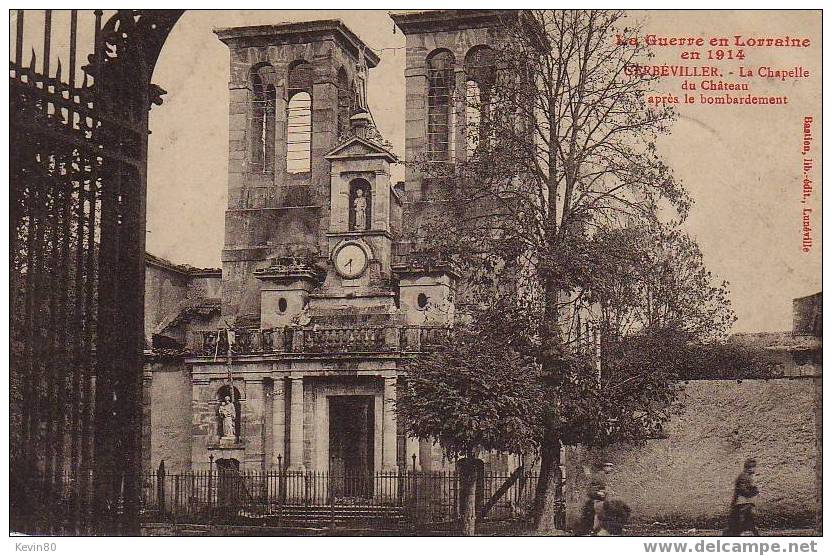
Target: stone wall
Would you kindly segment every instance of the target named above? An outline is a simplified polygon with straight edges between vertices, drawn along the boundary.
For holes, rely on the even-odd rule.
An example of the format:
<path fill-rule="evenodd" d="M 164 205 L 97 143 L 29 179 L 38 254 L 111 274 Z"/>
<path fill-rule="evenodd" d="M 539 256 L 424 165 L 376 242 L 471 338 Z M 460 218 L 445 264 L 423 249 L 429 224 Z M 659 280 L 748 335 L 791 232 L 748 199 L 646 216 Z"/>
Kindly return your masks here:
<path fill-rule="evenodd" d="M 161 460 L 165 461 L 166 472 L 177 473 L 191 470 L 191 439 L 192 425 L 191 404 L 192 392 L 190 372 L 178 363 L 153 362 L 148 365 L 152 373 L 150 403 L 152 404 L 150 414 L 150 470 L 156 470 Z"/>
<path fill-rule="evenodd" d="M 160 263 L 154 263 L 149 259 L 145 265 L 145 299 L 144 303 L 145 325 L 145 335 L 148 343 L 157 325 L 168 316 L 172 309 L 176 308 L 181 300 L 186 297 L 188 289 L 188 276 L 177 268 Z"/>
<path fill-rule="evenodd" d="M 822 291 L 818 293 L 793 300 L 793 332 L 796 334 L 809 334 L 818 337 L 822 336 Z"/>
<path fill-rule="evenodd" d="M 565 458 L 568 525 L 574 527 L 584 500 L 589 475 L 595 466 L 609 460 L 616 465 L 609 482 L 616 496 L 631 505 L 633 522 L 650 523 L 656 521 L 688 526 L 723 526 L 734 483 L 746 457 L 754 457 L 758 460 L 759 510 L 762 523 L 800 525 L 812 523 L 818 506 L 817 469 L 819 463 L 820 412 L 816 411 L 820 393 L 820 379 L 801 378 L 741 381 L 713 380 L 691 381 L 683 394 L 684 411 L 667 425 L 665 438 L 651 440 L 639 447 L 621 445 L 605 449 L 568 449 Z"/>

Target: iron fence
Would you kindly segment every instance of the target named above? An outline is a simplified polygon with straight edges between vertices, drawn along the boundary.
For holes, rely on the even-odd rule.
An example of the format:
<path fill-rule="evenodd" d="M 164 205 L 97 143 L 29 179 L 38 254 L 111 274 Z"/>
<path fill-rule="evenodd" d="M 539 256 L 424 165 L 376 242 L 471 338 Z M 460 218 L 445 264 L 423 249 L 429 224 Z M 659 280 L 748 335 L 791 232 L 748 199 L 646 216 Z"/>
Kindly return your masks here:
<path fill-rule="evenodd" d="M 274 526 L 296 527 L 362 524 L 366 526 L 452 528 L 459 518 L 460 498 L 460 479 L 458 473 L 405 470 L 362 473 L 333 473 L 325 471 L 242 471 L 218 469 L 180 473 L 155 472 L 143 474 L 141 480 L 142 521 L 149 522 L 238 524 L 253 523 Z M 496 521 L 527 519 L 532 510 L 537 474 L 511 474 L 487 473 L 479 478 L 476 489 L 477 508 L 482 519 Z"/>
<path fill-rule="evenodd" d="M 177 473 L 153 472 L 140 475 L 140 516 L 143 523 L 242 525 L 251 524 L 290 528 L 333 527 L 364 527 L 386 529 L 450 530 L 456 528 L 460 509 L 460 476 L 456 473 L 406 470 L 402 469 L 393 472 L 337 473 L 314 471 L 238 471 L 231 468 Z M 476 482 L 477 508 L 481 521 L 523 521 L 530 515 L 537 479 L 537 474 L 515 474 L 486 473 Z M 60 492 L 52 492 L 57 518 L 50 523 L 50 531 L 59 534 L 73 532 L 71 509 L 80 504 L 88 504 L 101 476 L 90 471 L 82 473 L 65 473 L 62 479 Z M 105 501 L 109 510 L 115 514 L 123 511 L 121 498 Z M 39 524 L 33 522 L 28 529 L 39 530 Z M 44 475 L 39 483 L 50 484 Z"/>

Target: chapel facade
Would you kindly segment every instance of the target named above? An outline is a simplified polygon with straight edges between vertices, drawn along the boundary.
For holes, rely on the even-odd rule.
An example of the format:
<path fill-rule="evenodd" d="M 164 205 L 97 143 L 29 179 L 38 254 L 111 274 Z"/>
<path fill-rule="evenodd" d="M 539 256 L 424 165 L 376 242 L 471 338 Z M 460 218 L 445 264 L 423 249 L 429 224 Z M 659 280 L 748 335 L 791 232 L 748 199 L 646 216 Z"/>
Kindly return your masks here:
<path fill-rule="evenodd" d="M 455 317 L 458 276 L 450 265 L 429 264 L 417 257 L 420 215 L 433 201 L 429 182 L 420 176 L 418 161 L 452 163 L 467 152 L 465 94 L 487 85 L 489 48 L 498 39 L 507 11 L 451 11 L 403 13 L 391 16 L 406 38 L 405 182 L 391 183 L 391 166 L 401 161 L 376 130 L 367 100 L 368 77 L 381 58 L 338 19 L 216 30 L 230 54 L 228 202 L 221 270 L 183 267 L 153 258 L 148 260 L 146 314 L 148 350 L 145 371 L 145 469 L 155 469 L 163 459 L 169 473 L 205 469 L 212 465 L 245 471 L 288 470 L 362 474 L 408 468 L 429 471 L 450 468 L 437 445 L 409 438 L 395 419 L 394 404 L 404 362 L 428 348 Z M 495 455 L 486 465 L 499 467 L 507 462 Z"/>

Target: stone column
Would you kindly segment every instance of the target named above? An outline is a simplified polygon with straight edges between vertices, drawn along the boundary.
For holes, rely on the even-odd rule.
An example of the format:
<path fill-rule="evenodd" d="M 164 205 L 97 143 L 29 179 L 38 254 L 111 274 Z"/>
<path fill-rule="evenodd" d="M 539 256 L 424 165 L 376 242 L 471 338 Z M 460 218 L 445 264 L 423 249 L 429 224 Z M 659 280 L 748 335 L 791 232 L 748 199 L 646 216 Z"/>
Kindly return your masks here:
<path fill-rule="evenodd" d="M 273 186 L 278 187 L 285 183 L 287 171 L 286 164 L 287 166 L 287 111 L 288 103 L 285 97 L 286 94 L 284 86 L 280 85 L 276 87 L 275 119 L 274 148 L 275 157 L 274 162 L 274 179 Z"/>
<path fill-rule="evenodd" d="M 303 456 L 303 435 L 304 431 L 303 422 L 304 417 L 303 404 L 303 376 L 291 376 L 290 405 L 290 430 L 289 471 L 304 471 Z"/>
<path fill-rule="evenodd" d="M 246 83 L 231 83 L 229 85 L 229 177 L 228 208 L 241 208 L 241 203 L 244 199 L 245 175 L 249 169 L 246 162 L 249 148 L 247 135 L 248 131 L 249 108 L 251 101 L 251 93 Z"/>
<path fill-rule="evenodd" d="M 433 464 L 432 443 L 427 440 L 420 440 L 419 443 L 419 458 L 418 458 L 420 470 L 427 471 L 433 471 Z"/>
<path fill-rule="evenodd" d="M 453 161 L 463 161 L 467 159 L 467 154 L 468 142 L 466 114 L 467 102 L 467 77 L 463 68 L 459 68 L 454 71 L 455 85 L 455 92 L 454 99 L 451 106 L 452 114 L 450 119 L 449 138 L 449 159 Z"/>
<path fill-rule="evenodd" d="M 283 465 L 286 466 L 285 439 L 285 381 L 283 377 L 279 377 L 274 380 L 272 407 L 272 461 L 271 465 L 272 469 L 277 469 L 278 463 L 278 456 L 280 456 Z"/>
<path fill-rule="evenodd" d="M 418 439 L 407 436 L 406 443 L 406 460 L 405 462 L 407 470 L 413 471 L 414 467 L 413 463 L 414 461 L 413 457 L 415 456 L 415 460 L 416 464 L 415 469 L 417 471 L 421 470 L 421 463 L 419 458 L 420 454 L 420 447 Z"/>
<path fill-rule="evenodd" d="M 427 87 L 428 81 L 424 64 L 424 59 L 427 54 L 427 50 L 411 54 L 408 48 L 408 56 L 407 67 L 405 71 L 406 91 L 405 151 L 407 160 L 414 160 L 424 155 L 427 141 L 426 135 L 427 125 Z M 410 198 L 417 199 L 421 198 L 421 176 L 418 168 L 413 164 L 406 164 L 405 169 L 406 190 Z"/>
<path fill-rule="evenodd" d="M 325 203 L 329 201 L 330 184 L 329 180 L 330 164 L 322 157 L 334 147 L 337 140 L 336 134 L 337 124 L 337 90 L 332 76 L 333 72 L 331 68 L 324 69 L 327 60 L 309 60 L 313 63 L 315 80 L 312 87 L 312 122 L 310 182 L 317 190 L 313 193 L 312 203 Z"/>
<path fill-rule="evenodd" d="M 394 405 L 396 397 L 396 376 L 383 376 L 384 386 L 383 390 L 382 419 L 383 424 L 382 429 L 383 443 L 382 450 L 382 471 L 388 472 L 396 470 L 397 426 Z"/>
<path fill-rule="evenodd" d="M 192 380 L 192 398 L 191 402 L 193 434 L 191 441 L 191 469 L 198 471 L 207 471 L 209 463 L 209 444 L 211 440 L 217 438 L 216 395 L 210 384 L 209 380 L 203 376 L 194 376 Z"/>
<path fill-rule="evenodd" d="M 264 394 L 264 387 L 262 379 L 245 380 L 245 399 L 241 401 L 241 435 L 240 442 L 244 442 L 243 470 L 266 470 L 266 456 L 264 448 L 265 401 Z"/>
<path fill-rule="evenodd" d="M 146 363 L 143 370 L 142 393 L 141 455 L 142 467 L 142 473 L 148 473 L 153 471 L 152 467 L 153 463 L 151 458 L 151 454 L 153 446 L 152 437 L 152 378 L 154 365 Z"/>
<path fill-rule="evenodd" d="M 374 179 L 372 195 L 371 229 L 378 230 L 390 231 L 390 205 L 391 201 L 390 184 L 390 174 L 385 168 L 374 170 Z"/>

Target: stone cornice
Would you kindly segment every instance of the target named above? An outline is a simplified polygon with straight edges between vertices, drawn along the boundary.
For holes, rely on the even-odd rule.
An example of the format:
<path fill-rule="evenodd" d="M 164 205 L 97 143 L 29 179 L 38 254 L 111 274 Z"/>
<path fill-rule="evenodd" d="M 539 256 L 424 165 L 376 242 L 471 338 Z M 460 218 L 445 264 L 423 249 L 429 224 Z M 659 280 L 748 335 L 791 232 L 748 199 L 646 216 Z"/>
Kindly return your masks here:
<path fill-rule="evenodd" d="M 352 135 L 348 135 L 340 140 L 338 145 L 323 156 L 326 160 L 343 159 L 383 158 L 394 164 L 398 160 L 397 156 L 388 149 L 389 145 L 384 145 L 376 141 Z M 367 152 L 357 153 L 343 153 L 346 149 L 355 144 L 363 145 L 367 150 Z"/>
<path fill-rule="evenodd" d="M 450 262 L 444 261 L 433 263 L 420 261 L 416 259 L 412 259 L 405 262 L 394 263 L 391 268 L 394 274 L 401 276 L 415 275 L 420 276 L 428 276 L 447 275 L 455 279 L 460 278 L 460 273 L 456 265 Z"/>
<path fill-rule="evenodd" d="M 363 49 L 365 60 L 369 69 L 377 66 L 380 60 L 380 56 L 373 51 L 354 33 L 341 21 L 337 19 L 304 22 L 282 23 L 271 25 L 266 25 L 215 29 L 214 33 L 218 36 L 219 40 L 231 47 L 267 46 L 298 43 L 299 41 L 310 42 L 314 39 L 323 39 L 331 37 L 338 41 L 358 60 Z"/>
<path fill-rule="evenodd" d="M 305 280 L 316 284 L 322 281 L 321 272 L 311 267 L 304 266 L 302 267 L 270 267 L 253 271 L 254 276 L 259 279 L 277 282 L 293 282 L 299 280 Z"/>
<path fill-rule="evenodd" d="M 271 373 L 275 372 L 272 368 L 255 369 L 233 368 L 237 365 L 248 365 L 262 363 L 270 363 L 284 361 L 306 362 L 315 361 L 348 361 L 398 360 L 410 352 L 402 351 L 398 352 L 382 351 L 375 352 L 359 352 L 351 353 L 347 352 L 297 353 L 276 353 L 241 355 L 232 355 L 232 366 L 235 380 L 246 374 Z M 195 372 L 204 375 L 220 373 L 227 375 L 226 367 L 227 363 L 226 358 L 222 356 L 215 359 L 211 356 L 189 356 L 184 359 L 187 364 L 209 367 L 216 367 L 220 370 L 200 370 Z M 276 372 L 285 374 L 298 371 L 290 369 L 281 369 Z M 322 369 L 332 372 L 338 370 L 330 369 Z M 355 372 L 347 370 L 344 372 Z"/>
<path fill-rule="evenodd" d="M 358 239 L 364 237 L 383 237 L 393 240 L 392 236 L 390 232 L 386 230 L 374 229 L 369 230 L 338 232 L 327 232 L 325 236 L 331 238 Z"/>
<path fill-rule="evenodd" d="M 427 11 L 396 13 L 389 15 L 405 35 L 409 34 L 462 29 L 503 26 L 507 21 L 517 17 L 517 10 L 433 10 Z"/>
<path fill-rule="evenodd" d="M 154 267 L 178 273 L 185 277 L 220 277 L 222 271 L 218 268 L 205 268 L 195 267 L 185 264 L 177 264 L 149 253 L 145 253 L 145 262 L 146 266 Z"/>

